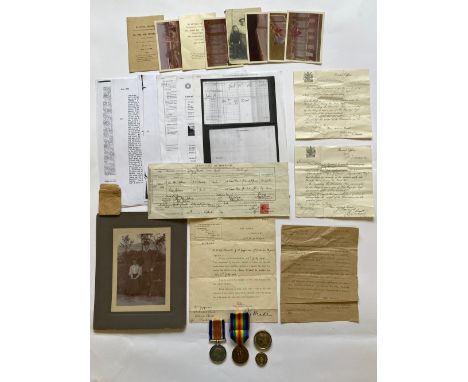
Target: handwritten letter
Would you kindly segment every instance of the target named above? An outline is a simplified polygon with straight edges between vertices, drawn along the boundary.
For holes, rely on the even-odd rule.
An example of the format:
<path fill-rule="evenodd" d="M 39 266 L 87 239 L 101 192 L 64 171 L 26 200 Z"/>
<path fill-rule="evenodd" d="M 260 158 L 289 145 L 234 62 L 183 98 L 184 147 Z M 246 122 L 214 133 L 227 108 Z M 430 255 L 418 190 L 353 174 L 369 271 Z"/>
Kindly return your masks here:
<path fill-rule="evenodd" d="M 321 217 L 372 218 L 374 213 L 371 146 L 364 146 L 329 147 L 321 146 L 310 146 L 306 147 L 296 147 L 295 167 L 296 217 Z"/>
<path fill-rule="evenodd" d="M 296 139 L 350 138 L 359 139 L 372 139 L 369 86 L 369 75 L 367 70 L 339 70 L 331 71 L 294 72 L 295 109 Z"/>
<path fill-rule="evenodd" d="M 284 225 L 282 229 L 281 244 L 281 322 L 350 321 L 358 322 L 357 261 L 358 228 L 341 227 L 293 226 Z"/>

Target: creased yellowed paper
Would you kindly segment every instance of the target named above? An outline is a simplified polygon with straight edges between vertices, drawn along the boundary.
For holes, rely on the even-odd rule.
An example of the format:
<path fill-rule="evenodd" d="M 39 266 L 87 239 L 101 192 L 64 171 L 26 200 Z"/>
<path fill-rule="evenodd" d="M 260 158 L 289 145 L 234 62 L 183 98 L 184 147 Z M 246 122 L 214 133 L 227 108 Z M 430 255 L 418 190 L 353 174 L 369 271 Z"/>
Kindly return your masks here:
<path fill-rule="evenodd" d="M 295 171 L 296 217 L 331 217 L 354 218 L 370 218 L 374 216 L 373 186 L 372 177 L 372 161 L 371 146 L 306 146 L 295 148 Z"/>
<path fill-rule="evenodd" d="M 296 226 L 282 225 L 281 242 L 281 323 L 296 322 L 346 321 L 359 322 L 358 307 L 357 250 L 359 230 L 357 228 L 317 226 Z"/>
<path fill-rule="evenodd" d="M 148 210 L 150 219 L 195 218 L 234 217 L 258 217 L 289 216 L 288 163 L 269 163 L 247 164 L 235 163 L 231 164 L 149 164 L 149 187 Z"/>
<path fill-rule="evenodd" d="M 127 17 L 127 30 L 128 48 L 129 70 L 131 72 L 135 72 L 154 71 L 159 70 L 159 66 L 156 39 L 154 21 L 164 20 L 164 16 L 160 15 L 155 16 L 137 17 Z"/>
<path fill-rule="evenodd" d="M 295 114 L 296 139 L 350 138 L 359 139 L 372 139 L 369 74 L 367 70 L 336 70 L 332 71 L 294 72 Z"/>
<path fill-rule="evenodd" d="M 242 9 L 226 9 L 225 12 L 228 44 L 229 64 L 243 64 L 248 63 L 247 30 L 246 13 L 256 13 L 261 12 L 261 8 L 246 8 Z"/>
<path fill-rule="evenodd" d="M 249 311 L 253 322 L 277 322 L 276 264 L 275 259 L 275 219 L 209 219 L 190 221 L 190 322 L 206 322 L 214 317 L 229 320 L 229 313 L 240 309 Z"/>
<path fill-rule="evenodd" d="M 206 18 L 216 17 L 216 13 L 206 13 L 197 15 L 183 16 L 179 17 L 180 38 L 181 42 L 182 66 L 183 70 L 187 70 L 204 69 L 206 66 L 206 58 L 205 41 L 203 20 Z"/>

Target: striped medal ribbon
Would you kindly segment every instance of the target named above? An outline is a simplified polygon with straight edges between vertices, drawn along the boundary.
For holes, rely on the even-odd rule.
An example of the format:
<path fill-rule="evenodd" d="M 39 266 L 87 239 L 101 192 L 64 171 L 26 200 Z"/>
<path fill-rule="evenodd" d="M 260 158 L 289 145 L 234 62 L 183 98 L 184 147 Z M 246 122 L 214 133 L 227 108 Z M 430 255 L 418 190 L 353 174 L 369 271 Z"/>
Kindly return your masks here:
<path fill-rule="evenodd" d="M 239 313 L 230 313 L 230 335 L 231 339 L 235 341 L 239 346 L 246 342 L 249 336 L 249 312 L 241 312 Z"/>
<path fill-rule="evenodd" d="M 218 343 L 219 342 L 224 342 L 226 341 L 225 334 L 225 321 L 223 320 L 209 320 L 209 341 Z"/>

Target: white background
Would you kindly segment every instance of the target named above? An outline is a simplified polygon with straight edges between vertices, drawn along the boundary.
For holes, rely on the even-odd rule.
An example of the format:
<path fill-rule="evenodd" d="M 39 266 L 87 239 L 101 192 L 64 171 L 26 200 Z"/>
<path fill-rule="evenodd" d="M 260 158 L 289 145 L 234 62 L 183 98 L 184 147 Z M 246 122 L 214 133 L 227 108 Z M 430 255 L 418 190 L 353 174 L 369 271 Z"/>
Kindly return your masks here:
<path fill-rule="evenodd" d="M 182 331 L 168 331 L 129 333 L 91 333 L 91 380 L 98 381 L 156 380 L 161 381 L 208 381 L 216 378 L 245 380 L 296 381 L 308 380 L 327 381 L 368 382 L 376 380 L 376 219 L 369 221 L 329 219 L 290 219 L 276 220 L 277 240 L 277 259 L 278 277 L 280 266 L 280 233 L 282 224 L 334 225 L 359 227 L 358 275 L 360 324 L 345 322 L 298 324 L 251 324 L 252 336 L 259 329 L 267 329 L 273 337 L 273 346 L 267 353 L 269 361 L 266 367 L 259 369 L 254 360 L 256 351 L 251 337 L 246 343 L 251 357 L 244 367 L 235 366 L 230 355 L 234 344 L 229 338 L 226 346 L 229 356 L 221 366 L 210 363 L 207 324 L 190 324 Z M 95 233 L 95 215 L 97 211 L 98 189 L 97 145 L 95 119 L 95 90 L 94 81 L 98 79 L 130 76 L 128 69 L 126 28 L 126 17 L 163 14 L 167 20 L 183 15 L 214 11 L 221 17 L 225 9 L 260 6 L 263 11 L 298 10 L 325 12 L 322 65 L 286 64 L 252 65 L 247 68 L 252 71 L 281 70 L 284 74 L 284 97 L 290 178 L 291 216 L 295 217 L 294 198 L 294 99 L 292 79 L 292 71 L 301 70 L 364 68 L 370 69 L 374 139 L 376 135 L 376 6 L 373 0 L 311 1 L 241 1 L 221 2 L 199 1 L 195 2 L 100 0 L 91 3 L 91 239 L 91 310 L 94 297 Z M 375 141 L 324 140 L 311 142 L 315 144 L 372 144 L 374 159 L 374 185 L 376 162 Z"/>
<path fill-rule="evenodd" d="M 90 196 L 95 199 L 95 181 L 90 185 L 90 157 L 95 158 L 95 137 L 89 135 L 89 124 L 95 117 L 89 106 L 94 100 L 94 83 L 90 81 L 90 6 L 86 1 L 66 2 L 60 0 L 22 1 L 2 3 L 5 16 L 0 24 L 3 58 L 0 62 L 3 90 L 0 95 L 2 118 L 0 161 L 1 165 L 1 220 L 3 237 L 0 288 L 2 299 L 2 381 L 85 381 L 90 379 L 90 293 L 94 288 L 89 260 L 94 263 L 93 245 L 90 241 Z M 468 33 L 465 4 L 457 0 L 447 0 L 442 4 L 436 0 L 412 1 L 394 0 L 378 3 L 378 119 L 379 123 L 378 188 L 378 380 L 384 382 L 467 381 L 466 348 L 468 329 L 466 231 L 467 221 L 466 182 L 466 100 L 468 56 L 465 46 Z M 153 375 L 142 376 L 133 368 L 128 380 L 159 381 L 159 364 Z M 310 368 L 303 379 L 318 381 L 326 379 Z M 217 368 L 208 380 L 225 380 L 223 370 Z M 191 358 L 178 358 L 177 368 L 191 367 Z M 111 362 L 108 367 L 120 370 L 119 362 Z M 281 367 L 293 373 L 294 369 L 285 362 Z M 145 365 L 155 361 L 151 352 Z M 345 369 L 355 369 L 352 359 Z M 97 205 L 93 201 L 91 216 Z"/>

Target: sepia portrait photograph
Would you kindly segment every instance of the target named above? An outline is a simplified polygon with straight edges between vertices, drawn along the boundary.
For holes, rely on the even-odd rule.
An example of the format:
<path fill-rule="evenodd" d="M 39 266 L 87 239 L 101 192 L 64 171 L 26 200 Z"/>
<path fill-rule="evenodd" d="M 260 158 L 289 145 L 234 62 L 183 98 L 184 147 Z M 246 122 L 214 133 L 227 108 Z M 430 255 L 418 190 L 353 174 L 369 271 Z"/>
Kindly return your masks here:
<path fill-rule="evenodd" d="M 229 64 L 240 64 L 248 62 L 247 40 L 247 36 L 246 13 L 260 12 L 261 8 L 249 8 L 245 9 L 228 9 L 225 11 L 228 42 Z"/>
<path fill-rule="evenodd" d="M 269 61 L 275 62 L 276 61 L 284 61 L 285 51 L 286 35 L 287 17 L 287 13 L 269 13 Z"/>
<path fill-rule="evenodd" d="M 117 312 L 170 311 L 170 227 L 158 227 L 156 228 L 114 228 L 113 233 L 113 258 L 112 281 L 112 299 L 111 312 Z"/>
<path fill-rule="evenodd" d="M 181 69 L 182 65 L 181 42 L 180 38 L 179 23 L 176 19 L 172 21 L 165 21 L 155 22 L 156 37 L 158 46 L 158 53 L 160 70 L 165 71 Z"/>
<path fill-rule="evenodd" d="M 286 54 L 286 59 L 292 61 L 296 61 L 316 63 L 321 63 L 321 50 L 323 19 L 323 13 L 293 12 L 288 12 L 287 29 Z"/>
<path fill-rule="evenodd" d="M 268 13 L 248 13 L 246 15 L 249 59 L 250 62 L 267 62 L 268 58 Z"/>

